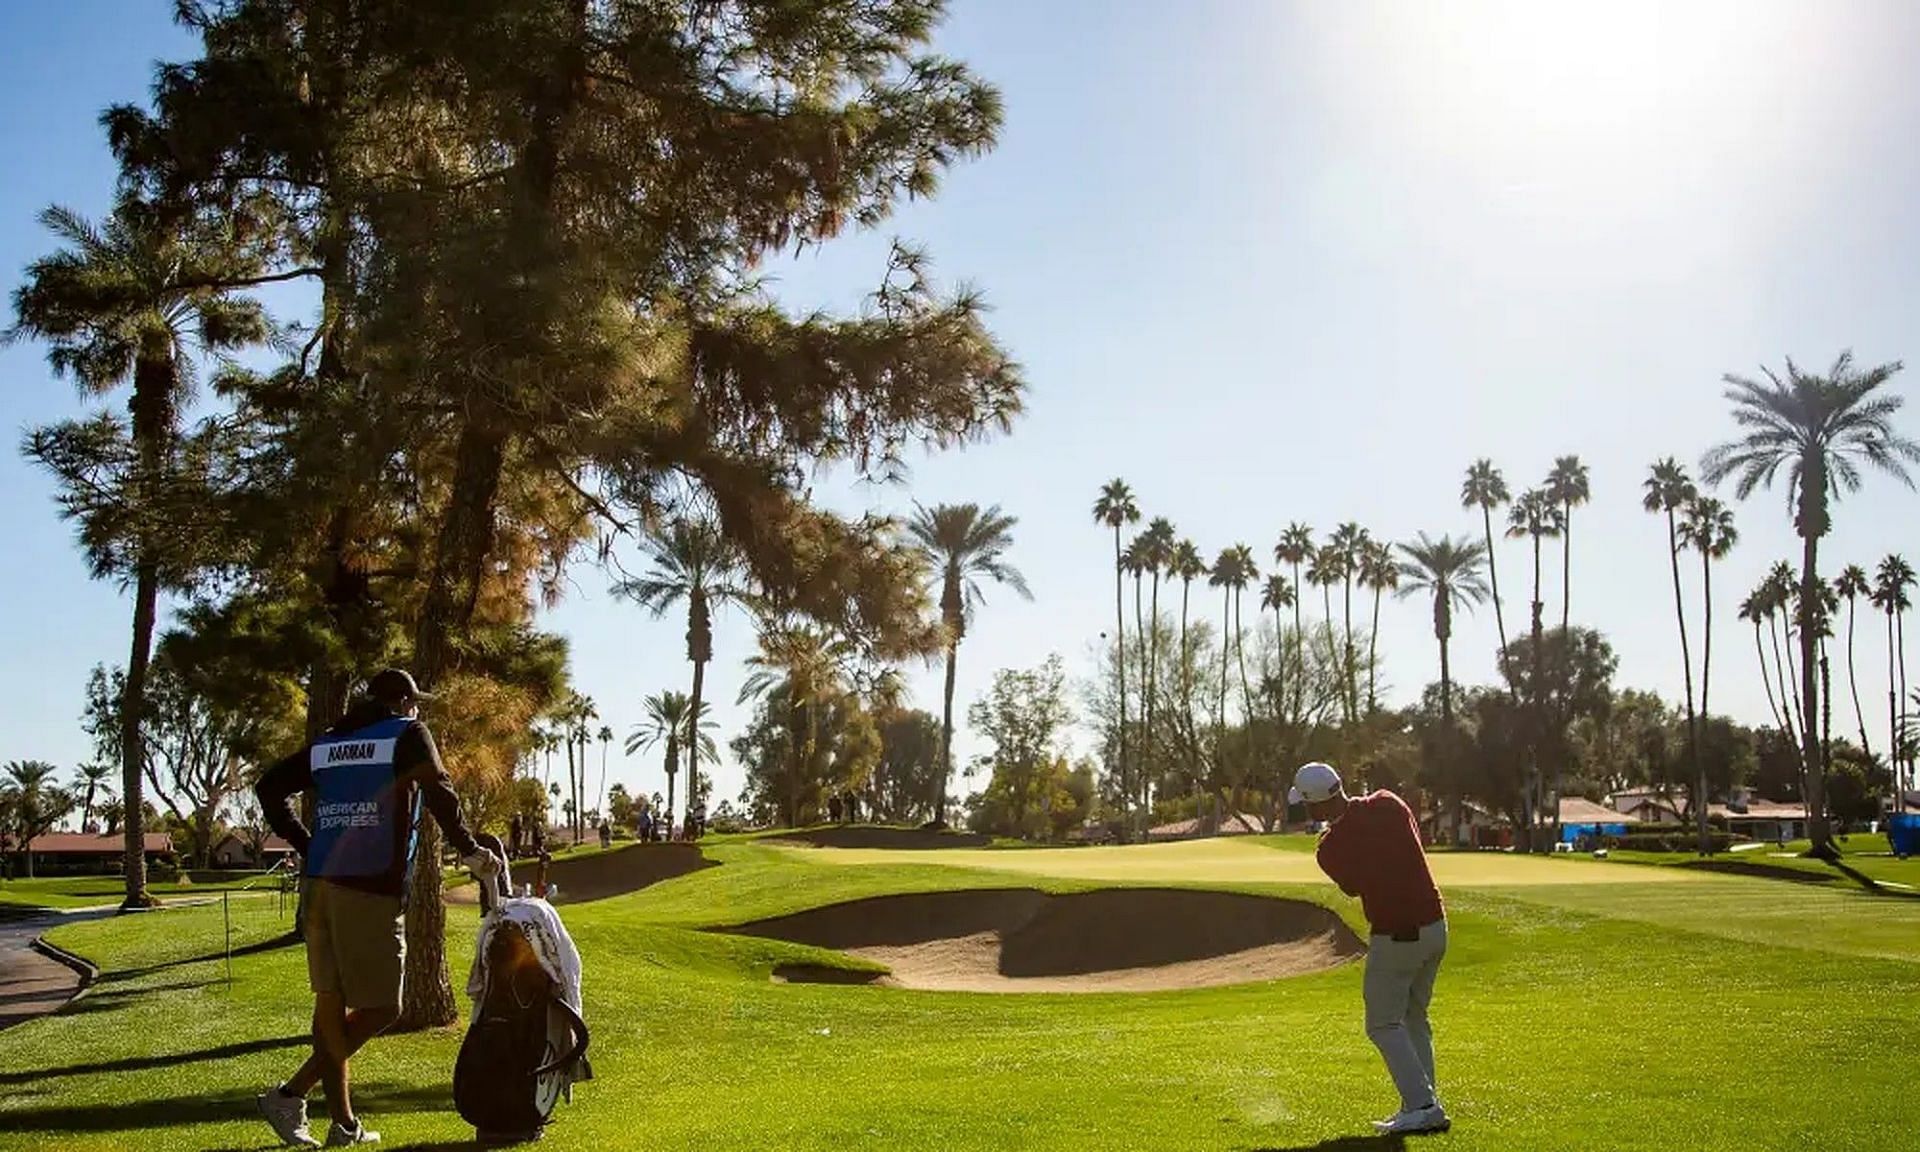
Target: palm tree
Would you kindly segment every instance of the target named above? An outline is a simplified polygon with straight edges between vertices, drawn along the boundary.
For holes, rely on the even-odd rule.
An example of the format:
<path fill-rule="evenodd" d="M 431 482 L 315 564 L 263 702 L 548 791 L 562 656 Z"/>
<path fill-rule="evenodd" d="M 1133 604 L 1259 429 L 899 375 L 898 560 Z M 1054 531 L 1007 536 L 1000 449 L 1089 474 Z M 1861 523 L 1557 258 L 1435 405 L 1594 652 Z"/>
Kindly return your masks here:
<path fill-rule="evenodd" d="M 1275 572 L 1266 578 L 1261 595 L 1261 608 L 1275 613 L 1276 633 L 1281 651 L 1285 653 L 1285 637 L 1282 609 L 1289 607 L 1297 607 L 1297 598 L 1294 587 L 1287 577 Z M 1284 693 L 1285 673 L 1284 667 L 1273 677 L 1274 714 L 1277 723 L 1284 711 Z"/>
<path fill-rule="evenodd" d="M 1358 718 L 1356 651 L 1353 640 L 1351 593 L 1354 581 L 1357 576 L 1363 551 L 1370 539 L 1365 529 L 1355 522 L 1347 522 L 1338 526 L 1330 540 L 1342 555 L 1341 574 L 1344 591 L 1344 630 L 1345 640 L 1342 657 L 1345 692 L 1343 699 L 1349 724 Z"/>
<path fill-rule="evenodd" d="M 1469 467 L 1461 491 L 1462 508 L 1479 508 L 1482 512 L 1485 551 L 1499 642 L 1499 658 L 1501 673 L 1508 683 L 1509 691 L 1513 691 L 1513 682 L 1507 656 L 1508 644 L 1504 624 L 1502 602 L 1498 588 L 1496 556 L 1491 512 L 1510 503 L 1511 495 L 1503 476 L 1490 459 L 1480 458 Z"/>
<path fill-rule="evenodd" d="M 1338 644 L 1331 607 L 1331 587 L 1342 579 L 1342 572 L 1345 562 L 1344 554 L 1331 543 L 1318 548 L 1310 559 L 1305 578 L 1309 583 L 1320 588 L 1323 594 L 1323 614 L 1329 659 L 1337 659 Z"/>
<path fill-rule="evenodd" d="M 1233 627 L 1233 609 L 1239 593 L 1257 574 L 1250 566 L 1251 551 L 1242 545 L 1235 545 L 1221 550 L 1209 574 L 1209 585 L 1223 590 L 1222 661 L 1217 722 L 1223 743 L 1229 667 L 1228 648 L 1236 646 L 1236 633 Z"/>
<path fill-rule="evenodd" d="M 1670 564 L 1682 658 L 1689 756 L 1697 778 L 1703 769 L 1698 738 L 1698 720 L 1695 712 L 1688 636 L 1685 619 L 1679 560 L 1682 545 L 1678 521 L 1678 511 L 1697 498 L 1697 491 L 1682 465 L 1671 456 L 1655 462 L 1643 484 L 1643 508 L 1650 513 L 1664 514 L 1667 522 Z M 1703 795 L 1695 800 L 1703 814 L 1705 801 Z"/>
<path fill-rule="evenodd" d="M 54 825 L 72 807 L 72 795 L 54 784 L 55 766 L 46 761 L 10 761 L 0 772 L 0 812 L 11 808 L 8 831 L 17 834 L 20 850 L 25 858 L 27 879 L 33 878 L 33 854 L 29 849 L 31 841 Z"/>
<path fill-rule="evenodd" d="M 1144 578 L 1148 568 L 1148 543 L 1143 532 L 1132 539 L 1122 553 L 1121 563 L 1124 573 L 1134 581 L 1134 599 L 1136 630 L 1136 648 L 1143 648 L 1147 644 L 1145 624 L 1143 593 Z M 1143 667 L 1135 673 L 1135 682 L 1141 689 L 1143 711 L 1145 691 L 1145 655 L 1143 651 L 1136 654 L 1136 661 Z"/>
<path fill-rule="evenodd" d="M 1251 721 L 1252 703 L 1244 657 L 1244 631 L 1241 612 L 1243 590 L 1260 576 L 1252 550 L 1246 544 L 1236 544 L 1233 549 L 1238 580 L 1231 584 L 1234 624 L 1234 642 L 1239 674 L 1243 691 L 1243 707 L 1247 719 Z"/>
<path fill-rule="evenodd" d="M 1916 582 L 1915 570 L 1898 554 L 1890 554 L 1878 564 L 1871 600 L 1887 615 L 1888 638 L 1889 717 L 1890 723 L 1889 745 L 1898 794 L 1903 795 L 1905 787 L 1903 765 L 1910 771 L 1911 751 L 1907 741 L 1900 740 L 1899 702 L 1906 694 L 1906 680 L 1904 663 L 1904 612 L 1912 606 L 1907 592 Z"/>
<path fill-rule="evenodd" d="M 1011 530 L 1018 521 L 995 506 L 983 510 L 976 503 L 919 508 L 907 529 L 927 560 L 931 574 L 941 587 L 940 603 L 946 643 L 946 658 L 941 751 L 942 773 L 937 793 L 937 819 L 945 819 L 947 783 L 952 770 L 951 745 L 958 646 L 964 637 L 973 611 L 985 601 L 980 582 L 982 578 L 1008 586 L 1025 599 L 1032 599 L 1022 574 L 1003 559 L 1012 542 Z"/>
<path fill-rule="evenodd" d="M 1702 671 L 1700 701 L 1700 715 L 1709 717 L 1712 625 L 1711 571 L 1713 562 L 1725 558 L 1739 539 L 1731 511 L 1715 498 L 1696 495 L 1688 500 L 1679 532 L 1679 543 L 1701 555 L 1703 591 Z M 1697 738 L 1694 755 L 1697 789 L 1697 826 L 1701 854 L 1710 854 L 1711 841 L 1707 819 L 1706 772 L 1698 751 Z"/>
<path fill-rule="evenodd" d="M 819 710 L 842 690 L 847 664 L 857 656 L 856 646 L 843 636 L 814 624 L 779 619 L 764 621 L 759 636 L 760 651 L 746 661 L 755 670 L 742 682 L 738 702 L 783 694 L 790 713 L 790 731 L 797 731 L 798 738 L 791 741 L 786 822 L 796 827 L 800 812 L 800 788 L 817 752 Z M 944 810 L 935 819 L 945 822 Z"/>
<path fill-rule="evenodd" d="M 1130 488 L 1123 479 L 1117 478 L 1104 485 L 1092 508 L 1093 520 L 1112 529 L 1114 538 L 1115 605 L 1116 621 L 1116 653 L 1115 660 L 1118 707 L 1118 774 L 1122 783 L 1122 795 L 1129 795 L 1129 766 L 1126 712 L 1126 672 L 1124 639 L 1123 576 L 1121 533 L 1122 527 L 1139 522 L 1140 513 Z"/>
<path fill-rule="evenodd" d="M 1570 591 L 1571 515 L 1573 507 L 1586 504 L 1589 498 L 1589 475 L 1587 466 L 1574 454 L 1557 458 L 1545 484 L 1545 490 L 1549 499 L 1561 508 L 1562 515 L 1560 524 L 1563 548 L 1563 604 L 1562 631 L 1567 629 L 1570 617 Z"/>
<path fill-rule="evenodd" d="M 1770 714 L 1785 732 L 1786 725 L 1777 705 L 1762 636 L 1762 628 L 1770 613 L 1768 602 L 1768 591 L 1764 582 L 1741 602 L 1737 614 L 1740 619 L 1751 622 L 1754 627 L 1756 654 L 1761 667 L 1763 685 L 1769 704 Z"/>
<path fill-rule="evenodd" d="M 689 700 L 694 712 L 704 714 L 704 670 L 713 653 L 712 612 L 729 603 L 751 606 L 754 600 L 742 578 L 741 555 L 710 520 L 680 519 L 671 523 L 664 533 L 648 536 L 644 547 L 652 566 L 645 576 L 623 580 L 612 591 L 634 601 L 658 619 L 684 600 L 687 612 L 686 654 L 693 667 Z M 697 793 L 699 755 L 705 749 L 697 744 L 687 748 L 688 797 Z M 665 813 L 671 822 L 671 805 Z"/>
<path fill-rule="evenodd" d="M 1434 633 L 1439 645 L 1440 661 L 1442 724 L 1449 754 L 1452 750 L 1453 720 L 1449 648 L 1454 610 L 1482 602 L 1490 592 L 1480 577 L 1480 564 L 1488 557 L 1484 543 L 1463 538 L 1457 541 L 1446 535 L 1435 541 L 1422 532 L 1417 542 L 1397 546 L 1406 559 L 1399 565 L 1399 575 L 1405 580 L 1395 595 L 1402 597 L 1425 593 L 1432 596 Z M 1461 801 L 1456 789 L 1455 804 L 1456 831 Z"/>
<path fill-rule="evenodd" d="M 1803 373 L 1789 359 L 1785 380 L 1765 369 L 1765 382 L 1728 375 L 1726 381 L 1736 423 L 1747 432 L 1741 438 L 1712 448 L 1703 459 L 1703 475 L 1712 484 L 1737 475 L 1736 494 L 1743 500 L 1786 467 L 1788 494 L 1803 549 L 1800 582 L 1802 693 L 1810 716 L 1816 707 L 1814 615 L 1819 609 L 1818 545 L 1831 526 L 1831 506 L 1843 493 L 1859 490 L 1862 462 L 1913 485 L 1905 464 L 1920 460 L 1920 445 L 1896 433 L 1891 420 L 1904 401 L 1901 396 L 1876 393 L 1902 368 L 1898 361 L 1863 370 L 1854 368 L 1850 353 L 1842 353 L 1824 376 Z M 1803 756 L 1810 780 L 1810 836 L 1815 854 L 1830 855 L 1833 850 L 1819 765 L 1822 753 L 1811 724 L 1803 729 Z"/>
<path fill-rule="evenodd" d="M 1562 507 L 1542 489 L 1530 489 L 1515 500 L 1509 510 L 1507 537 L 1531 539 L 1533 554 L 1533 593 L 1531 606 L 1532 667 L 1530 671 L 1530 699 L 1528 703 L 1532 716 L 1529 745 L 1530 755 L 1526 819 L 1528 843 L 1530 850 L 1536 827 L 1537 805 L 1542 798 L 1538 794 L 1538 747 L 1544 723 L 1542 691 L 1543 625 L 1544 604 L 1541 598 L 1541 572 L 1542 540 L 1560 536 L 1564 527 Z"/>
<path fill-rule="evenodd" d="M 1792 661 L 1793 613 L 1790 609 L 1797 597 L 1791 567 L 1784 562 L 1776 562 L 1770 570 L 1763 584 L 1762 606 L 1767 615 L 1782 712 L 1786 716 L 1788 736 L 1795 747 L 1799 747 L 1805 717 Z M 1783 649 L 1783 633 L 1787 640 Z"/>
<path fill-rule="evenodd" d="M 1284 530 L 1274 552 L 1275 562 L 1289 565 L 1292 570 L 1292 585 L 1297 590 L 1301 588 L 1301 566 L 1315 555 L 1311 527 L 1295 521 Z M 1296 631 L 1304 640 L 1304 631 L 1301 620 L 1299 600 L 1297 596 L 1294 602 Z"/>
<path fill-rule="evenodd" d="M 111 763 L 91 761 L 79 766 L 76 770 L 78 781 L 76 788 L 82 798 L 81 828 L 83 832 L 87 831 L 94 809 L 96 797 L 106 785 L 116 767 Z"/>
<path fill-rule="evenodd" d="M 216 357 L 266 339 L 270 326 L 258 302 L 237 296 L 221 285 L 244 284 L 258 267 L 234 235 L 189 225 L 131 197 L 123 197 L 103 224 L 95 225 L 69 209 L 52 206 L 39 220 L 65 247 L 32 263 L 13 296 L 16 324 L 0 335 L 0 345 L 25 337 L 45 341 L 54 373 L 72 378 L 87 395 L 104 395 L 130 382 L 130 431 L 136 459 L 131 573 L 114 571 L 113 561 L 98 560 L 95 575 L 132 576 L 134 603 L 130 651 L 120 710 L 126 908 L 151 906 L 143 848 L 143 768 L 147 759 L 141 722 L 160 588 L 190 579 L 179 558 L 171 556 L 168 527 L 151 522 L 157 492 L 177 453 L 181 413 L 192 397 L 194 354 Z"/>
<path fill-rule="evenodd" d="M 1858 597 L 1871 594 L 1872 585 L 1865 570 L 1858 565 L 1846 565 L 1834 581 L 1833 588 L 1836 595 L 1845 599 L 1848 611 L 1847 646 L 1848 681 L 1863 753 L 1871 760 L 1871 747 L 1864 721 L 1864 715 L 1859 693 L 1855 663 L 1855 616 Z"/>
<path fill-rule="evenodd" d="M 675 783 L 682 748 L 690 750 L 696 744 L 714 761 L 719 757 L 710 731 L 718 726 L 706 716 L 703 704 L 696 725 L 694 707 L 688 695 L 675 690 L 667 690 L 647 696 L 642 702 L 644 719 L 633 727 L 625 743 L 625 754 L 631 756 L 660 745 L 664 751 L 664 770 L 668 783 L 665 810 L 670 827 L 675 799 Z M 697 729 L 699 734 L 698 742 L 691 738 Z"/>
<path fill-rule="evenodd" d="M 1378 712 L 1377 693 L 1377 646 L 1380 604 L 1383 592 L 1397 589 L 1401 573 L 1391 546 L 1383 542 L 1369 540 L 1363 545 L 1359 566 L 1359 579 L 1362 587 L 1373 591 L 1372 615 L 1369 633 L 1368 698 L 1368 714 Z"/>
<path fill-rule="evenodd" d="M 1454 610 L 1486 601 L 1490 590 L 1479 574 L 1487 555 L 1483 542 L 1444 536 L 1435 541 L 1422 532 L 1415 543 L 1397 545 L 1405 560 L 1399 564 L 1399 574 L 1405 581 L 1395 594 L 1400 597 L 1429 593 L 1433 604 L 1434 633 L 1440 649 L 1442 725 L 1450 732 L 1453 726 L 1449 648 Z"/>
<path fill-rule="evenodd" d="M 1207 575 L 1209 570 L 1196 545 L 1191 540 L 1182 540 L 1175 545 L 1168 564 L 1168 574 L 1182 581 L 1181 620 L 1179 655 L 1181 674 L 1181 703 L 1188 732 L 1192 730 L 1191 700 L 1192 688 L 1192 655 L 1188 647 L 1188 631 L 1190 588 L 1193 580 Z"/>
<path fill-rule="evenodd" d="M 1152 577 L 1149 607 L 1151 625 L 1146 631 L 1144 637 L 1148 662 L 1144 712 L 1143 746 L 1146 753 L 1145 763 L 1153 763 L 1158 680 L 1157 673 L 1161 619 L 1158 612 L 1158 596 L 1161 577 L 1171 564 L 1177 538 L 1174 526 L 1165 518 L 1153 518 L 1141 538 L 1143 552 L 1142 559 Z M 1147 792 L 1151 772 L 1141 774 L 1141 803 L 1150 811 L 1151 802 Z"/>
<path fill-rule="evenodd" d="M 599 798 L 596 808 L 604 816 L 606 812 L 606 797 L 607 749 L 614 737 L 611 727 L 603 725 L 598 731 L 597 736 L 602 748 L 602 758 L 599 794 Z"/>

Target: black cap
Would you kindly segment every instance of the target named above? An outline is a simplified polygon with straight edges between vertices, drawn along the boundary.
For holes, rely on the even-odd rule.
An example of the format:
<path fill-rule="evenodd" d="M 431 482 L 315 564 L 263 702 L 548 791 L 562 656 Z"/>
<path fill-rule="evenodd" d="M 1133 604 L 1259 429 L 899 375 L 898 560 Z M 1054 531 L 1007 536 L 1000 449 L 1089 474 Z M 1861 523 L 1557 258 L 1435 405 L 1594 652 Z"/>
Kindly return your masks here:
<path fill-rule="evenodd" d="M 419 688 L 411 674 L 403 669 L 389 668 L 376 673 L 368 682 L 367 690 L 370 697 L 383 703 L 396 703 L 408 700 L 431 700 L 433 696 Z"/>

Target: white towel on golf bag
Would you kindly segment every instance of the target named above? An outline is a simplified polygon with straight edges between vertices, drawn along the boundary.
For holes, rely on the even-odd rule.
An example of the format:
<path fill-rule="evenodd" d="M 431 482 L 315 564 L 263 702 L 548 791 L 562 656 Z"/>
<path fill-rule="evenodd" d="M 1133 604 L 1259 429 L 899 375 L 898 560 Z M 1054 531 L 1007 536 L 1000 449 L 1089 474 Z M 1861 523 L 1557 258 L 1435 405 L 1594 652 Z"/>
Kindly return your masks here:
<path fill-rule="evenodd" d="M 524 897 L 503 899 L 483 921 L 466 990 L 473 1004 L 473 1021 L 477 1023 L 486 985 L 484 962 L 494 932 L 509 921 L 518 927 L 528 941 L 543 970 L 553 980 L 563 1000 L 584 1019 L 583 1003 L 581 994 L 582 966 L 577 950 L 555 909 L 543 898 Z M 591 1068 L 584 1057 L 569 1079 L 566 1090 L 569 1100 L 571 1081 L 593 1079 Z M 568 1033 L 565 1025 L 555 1020 L 551 1026 L 555 1043 L 564 1043 Z"/>

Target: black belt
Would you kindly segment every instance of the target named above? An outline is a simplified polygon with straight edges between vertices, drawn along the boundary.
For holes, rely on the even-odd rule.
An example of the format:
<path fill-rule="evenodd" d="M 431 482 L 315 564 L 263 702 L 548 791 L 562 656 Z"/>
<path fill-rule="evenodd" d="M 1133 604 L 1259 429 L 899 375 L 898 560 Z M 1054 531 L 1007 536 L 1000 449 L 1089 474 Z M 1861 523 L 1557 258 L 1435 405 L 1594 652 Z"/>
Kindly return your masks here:
<path fill-rule="evenodd" d="M 1389 938 L 1396 942 L 1418 942 L 1424 928 L 1432 926 L 1441 922 L 1439 919 L 1419 928 L 1390 932 L 1374 931 L 1371 936 Z"/>

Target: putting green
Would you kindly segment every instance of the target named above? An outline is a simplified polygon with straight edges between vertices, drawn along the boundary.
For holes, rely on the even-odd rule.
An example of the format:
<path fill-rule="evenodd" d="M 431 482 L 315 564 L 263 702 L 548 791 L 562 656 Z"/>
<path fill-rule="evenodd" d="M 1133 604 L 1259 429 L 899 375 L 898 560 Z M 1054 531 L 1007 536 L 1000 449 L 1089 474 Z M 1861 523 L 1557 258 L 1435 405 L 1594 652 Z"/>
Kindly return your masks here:
<path fill-rule="evenodd" d="M 782 845 L 776 850 L 813 862 L 841 865 L 933 865 L 1006 873 L 1121 883 L 1327 883 L 1311 853 L 1283 850 L 1235 839 L 1205 839 L 1148 845 L 1028 850 L 950 849 L 931 851 L 872 849 L 821 849 Z M 1558 859 L 1499 852 L 1435 854 L 1428 859 L 1440 887 L 1523 887 L 1576 884 L 1682 884 L 1699 882 L 1703 876 L 1686 870 L 1637 867 L 1587 859 Z"/>

